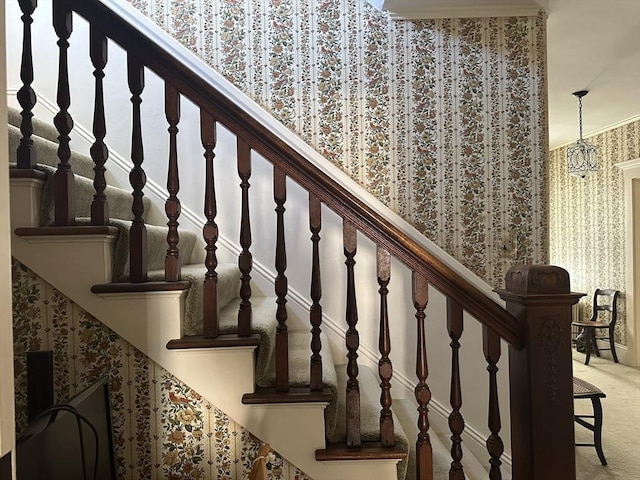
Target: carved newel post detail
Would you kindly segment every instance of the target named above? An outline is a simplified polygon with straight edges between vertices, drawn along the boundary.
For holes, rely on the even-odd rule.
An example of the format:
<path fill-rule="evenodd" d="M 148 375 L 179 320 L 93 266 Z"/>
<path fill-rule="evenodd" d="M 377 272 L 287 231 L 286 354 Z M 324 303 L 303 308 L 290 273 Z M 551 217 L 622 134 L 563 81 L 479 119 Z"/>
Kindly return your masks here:
<path fill-rule="evenodd" d="M 510 345 L 509 352 L 513 477 L 522 480 L 559 479 L 575 479 L 575 460 L 572 377 L 571 334 L 571 308 L 584 294 L 570 292 L 569 276 L 566 270 L 553 266 L 523 265 L 513 267 L 507 272 L 506 289 L 497 291 L 507 303 L 507 310 L 521 322 L 526 332 L 525 347 L 519 350 Z"/>

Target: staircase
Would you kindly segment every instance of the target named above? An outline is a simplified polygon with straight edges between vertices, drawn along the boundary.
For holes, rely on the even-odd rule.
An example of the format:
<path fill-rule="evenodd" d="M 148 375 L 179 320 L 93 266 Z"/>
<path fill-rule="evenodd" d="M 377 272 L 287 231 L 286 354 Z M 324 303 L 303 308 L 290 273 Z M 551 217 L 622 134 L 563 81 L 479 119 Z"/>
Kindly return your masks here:
<path fill-rule="evenodd" d="M 575 478 L 569 334 L 570 305 L 579 299 L 569 292 L 567 273 L 551 267 L 524 267 L 513 270 L 501 295 L 508 302 L 506 311 L 405 225 L 338 171 L 322 163 L 307 147 L 256 111 L 253 104 L 124 6 L 108 0 L 62 0 L 54 2 L 53 22 L 60 48 L 55 128 L 31 118 L 35 104 L 30 23 L 35 4 L 20 0 L 24 15 L 22 87 L 18 95 L 23 114 L 10 116 L 10 151 L 17 165 L 11 172 L 13 255 L 106 325 L 262 439 L 314 479 L 427 479 L 447 469 L 451 478 L 477 478 L 461 450 L 466 425 L 462 415 L 460 340 L 465 322 L 480 322 L 488 379 L 487 476 L 501 479 L 503 454 L 497 372 L 502 340 L 510 345 L 511 435 L 514 478 Z M 103 85 L 108 43 L 113 40 L 125 50 L 132 122 L 130 190 L 107 185 L 106 106 Z M 450 371 L 449 457 L 434 455 L 436 436 L 430 428 L 431 391 L 428 380 L 426 312 L 432 286 L 446 298 L 446 323 L 451 347 L 448 359 L 431 360 L 431 368 L 443 361 Z M 91 31 L 89 49 L 95 80 L 91 158 L 72 152 L 68 52 L 68 40 L 76 14 L 88 20 Z M 168 130 L 166 218 L 155 215 L 146 191 L 146 163 L 160 161 L 144 159 L 141 106 L 147 68 L 161 77 Z M 205 166 L 203 176 L 204 218 L 201 235 L 179 225 L 181 211 L 180 186 L 195 181 L 178 174 L 185 164 L 177 150 L 182 98 L 195 104 Z M 356 292 L 370 287 L 355 268 L 357 250 L 372 249 L 379 310 L 377 371 L 371 371 L 361 359 L 360 329 L 368 333 L 371 327 L 359 320 Z M 391 360 L 392 319 L 415 317 L 415 397 L 408 408 L 390 395 L 395 372 Z M 295 301 L 287 281 L 305 257 L 292 257 L 285 212 L 299 213 L 300 197 L 307 202 L 301 209 L 310 234 L 310 302 Z M 220 182 L 219 124 L 232 134 L 234 163 L 240 182 L 236 226 L 225 225 L 232 198 L 215 195 Z M 257 206 L 252 193 L 265 187 L 252 184 L 252 168 L 259 168 L 258 156 L 271 168 L 276 225 L 268 247 L 251 241 L 267 214 Z M 328 253 L 347 265 L 341 281 L 321 275 L 321 236 L 334 237 L 331 223 L 337 217 L 341 251 Z M 411 285 L 412 310 L 390 312 L 389 278 L 399 263 Z M 275 276 L 268 294 L 262 272 L 255 268 L 253 256 L 275 244 Z M 322 302 L 334 302 L 337 295 L 344 301 L 346 324 L 340 331 L 324 323 Z M 223 226 L 237 232 L 237 245 L 224 245 Z M 550 409 L 548 395 L 540 395 L 540 385 L 552 388 Z M 418 409 L 413 417 L 394 413 Z M 410 444 L 415 443 L 414 457 L 407 459 Z M 549 378 L 548 360 L 555 366 Z"/>

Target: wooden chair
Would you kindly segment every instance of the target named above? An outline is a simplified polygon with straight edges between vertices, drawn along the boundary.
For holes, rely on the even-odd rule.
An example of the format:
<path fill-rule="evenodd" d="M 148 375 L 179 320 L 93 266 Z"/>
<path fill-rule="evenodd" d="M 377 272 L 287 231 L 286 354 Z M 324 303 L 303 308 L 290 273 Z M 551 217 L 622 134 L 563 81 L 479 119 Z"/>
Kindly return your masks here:
<path fill-rule="evenodd" d="M 607 465 L 602 446 L 602 425 L 603 421 L 602 408 L 600 399 L 607 397 L 602 391 L 593 385 L 577 377 L 573 377 L 573 399 L 591 399 L 593 410 L 593 415 L 574 415 L 575 422 L 593 432 L 594 436 L 594 443 L 576 443 L 576 446 L 591 446 L 595 447 L 598 456 L 602 465 Z M 592 419 L 594 423 L 589 423 L 586 419 Z"/>
<path fill-rule="evenodd" d="M 615 326 L 617 319 L 617 299 L 620 293 L 619 291 L 610 289 L 596 289 L 593 298 L 593 315 L 589 320 L 572 322 L 573 325 L 581 328 L 584 336 L 586 350 L 585 365 L 589 364 L 592 348 L 598 357 L 600 355 L 600 350 L 610 350 L 615 363 L 619 363 L 615 348 L 614 334 Z M 599 348 L 597 344 L 597 340 L 608 340 L 610 348 Z M 609 332 L 607 336 L 596 336 L 596 330 Z"/>

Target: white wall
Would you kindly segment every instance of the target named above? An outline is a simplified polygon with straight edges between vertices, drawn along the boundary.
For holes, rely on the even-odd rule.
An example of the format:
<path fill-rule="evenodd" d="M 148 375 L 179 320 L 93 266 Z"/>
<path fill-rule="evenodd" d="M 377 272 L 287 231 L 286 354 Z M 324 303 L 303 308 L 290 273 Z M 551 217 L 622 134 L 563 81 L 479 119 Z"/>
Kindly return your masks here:
<path fill-rule="evenodd" d="M 394 366 L 393 395 L 398 398 L 412 398 L 415 381 L 415 311 L 412 305 L 410 271 L 394 260 L 392 264 L 389 304 L 392 339 L 391 358 Z M 307 211 L 307 193 L 289 180 L 285 215 L 291 323 L 297 328 L 309 328 L 303 306 L 309 303 L 311 248 Z M 341 333 L 344 329 L 345 293 L 345 276 L 341 220 L 327 208 L 323 208 L 323 227 L 321 233 L 324 327 L 335 341 L 333 358 L 346 360 Z M 254 293 L 272 294 L 274 288 L 267 280 L 274 277 L 275 218 L 270 164 L 255 154 L 250 190 L 253 238 L 252 252 L 255 264 Z M 130 143 L 130 95 L 126 81 L 123 52 L 110 42 L 105 91 L 108 113 L 106 142 L 110 148 L 111 182 L 128 188 L 127 172 Z M 182 216 L 180 226 L 201 232 L 204 164 L 198 129 L 199 114 L 195 106 L 183 100 L 179 139 Z M 487 419 L 488 376 L 482 350 L 481 329 L 476 321 L 467 316 L 462 341 L 463 411 L 469 432 L 481 444 L 488 434 Z M 235 166 L 235 136 L 219 126 L 215 165 L 221 247 L 218 251 L 221 260 L 237 261 L 235 255 L 238 250 L 240 181 Z M 166 177 L 167 139 L 162 82 L 147 70 L 142 108 L 145 156 L 144 169 L 153 188 L 149 195 L 157 194 L 157 213 L 163 210 L 162 198 Z M 375 245 L 360 234 L 356 260 L 357 292 L 361 346 L 359 361 L 377 369 L 379 300 L 375 268 Z M 82 21 L 74 16 L 74 32 L 71 38 L 72 97 L 70 112 L 76 124 L 71 147 L 87 152 L 92 139 L 89 133 L 93 108 L 93 79 L 87 53 L 88 35 Z M 427 342 L 429 361 L 429 383 L 433 394 L 432 412 L 445 414 L 449 404 L 450 360 L 449 338 L 446 331 L 446 303 L 443 295 L 431 288 L 427 319 Z M 36 79 L 33 84 L 40 97 L 36 115 L 51 118 L 54 108 L 57 54 L 39 47 L 35 50 Z M 46 39 L 54 47 L 55 41 L 49 19 L 50 7 L 47 1 L 41 1 L 34 25 L 39 42 Z M 19 87 L 19 52 L 12 49 L 9 54 L 8 91 L 15 92 Z M 503 437 L 508 446 L 509 431 L 507 390 L 503 387 L 501 399 Z M 19 29 L 17 6 L 13 1 L 8 10 L 13 20 L 8 21 L 7 28 L 12 31 Z M 500 366 L 503 386 L 507 383 L 507 353 L 505 349 Z M 432 416 L 432 423 L 435 429 L 447 429 L 445 418 Z M 467 273 L 475 284 L 480 280 Z M 459 264 L 448 257 L 458 269 Z"/>
<path fill-rule="evenodd" d="M 14 425 L 13 346 L 12 336 L 11 261 L 10 232 L 9 217 L 10 219 L 7 144 L 7 122 L 0 122 L 0 289 L 0 457 L 13 450 L 15 440 Z M 4 22 L 5 11 L 3 1 L 0 5 L 0 28 L 2 32 L 0 36 L 0 85 L 0 91 L 6 89 L 6 78 Z M 0 118 L 6 118 L 6 98 L 0 99 Z"/>

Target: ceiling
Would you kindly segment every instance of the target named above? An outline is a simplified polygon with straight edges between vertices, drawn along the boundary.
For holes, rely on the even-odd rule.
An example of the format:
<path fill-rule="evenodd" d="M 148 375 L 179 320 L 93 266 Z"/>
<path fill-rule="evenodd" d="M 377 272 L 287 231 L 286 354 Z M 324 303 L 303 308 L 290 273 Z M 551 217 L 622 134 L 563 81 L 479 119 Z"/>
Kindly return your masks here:
<path fill-rule="evenodd" d="M 589 95 L 583 98 L 583 128 L 585 136 L 640 116 L 640 0 L 368 0 L 377 7 L 386 10 L 395 18 L 439 18 L 526 15 L 532 15 L 542 7 L 548 11 L 548 78 L 550 147 L 554 148 L 575 141 L 578 135 L 578 102 L 571 92 L 589 89 Z"/>

